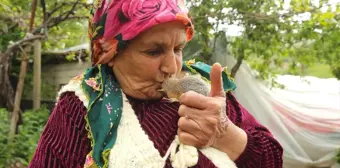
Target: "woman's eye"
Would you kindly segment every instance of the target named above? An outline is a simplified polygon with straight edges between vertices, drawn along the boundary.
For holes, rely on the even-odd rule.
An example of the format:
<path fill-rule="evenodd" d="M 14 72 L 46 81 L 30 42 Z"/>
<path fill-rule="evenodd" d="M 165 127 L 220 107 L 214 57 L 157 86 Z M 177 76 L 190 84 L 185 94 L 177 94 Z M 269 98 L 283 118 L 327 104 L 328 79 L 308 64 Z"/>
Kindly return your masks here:
<path fill-rule="evenodd" d="M 175 48 L 174 51 L 177 55 L 178 54 L 182 52 L 182 48 Z"/>
<path fill-rule="evenodd" d="M 146 51 L 146 54 L 152 56 L 158 56 L 162 54 L 163 53 L 162 49 L 152 49 L 154 50 L 150 50 Z"/>

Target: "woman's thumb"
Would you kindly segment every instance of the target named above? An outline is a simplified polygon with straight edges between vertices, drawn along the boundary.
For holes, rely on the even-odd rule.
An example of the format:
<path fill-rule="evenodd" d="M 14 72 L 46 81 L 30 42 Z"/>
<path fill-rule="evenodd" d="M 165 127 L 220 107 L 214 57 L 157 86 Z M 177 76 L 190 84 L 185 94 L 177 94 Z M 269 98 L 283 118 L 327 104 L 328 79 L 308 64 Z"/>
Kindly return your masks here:
<path fill-rule="evenodd" d="M 210 95 L 213 97 L 224 97 L 225 95 L 223 87 L 222 73 L 223 69 L 221 65 L 218 63 L 214 63 L 216 64 L 213 64 L 211 69 L 210 76 L 211 86 L 211 90 Z"/>

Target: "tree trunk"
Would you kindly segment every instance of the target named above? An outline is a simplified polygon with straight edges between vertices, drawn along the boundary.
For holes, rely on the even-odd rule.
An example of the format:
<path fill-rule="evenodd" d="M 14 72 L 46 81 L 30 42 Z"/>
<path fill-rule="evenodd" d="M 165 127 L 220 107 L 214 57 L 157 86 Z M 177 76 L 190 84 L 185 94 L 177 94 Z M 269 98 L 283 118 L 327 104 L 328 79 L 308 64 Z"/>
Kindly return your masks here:
<path fill-rule="evenodd" d="M 230 74 L 232 78 L 235 78 L 237 72 L 243 61 L 244 57 L 244 56 L 242 53 L 237 59 L 237 60 L 236 64 L 232 67 L 231 72 L 231 74 Z"/>
<path fill-rule="evenodd" d="M 23 55 L 20 68 L 19 78 L 15 95 L 14 107 L 13 111 L 11 115 L 10 126 L 8 138 L 8 143 L 11 143 L 14 137 L 16 130 L 19 116 L 21 99 L 24 85 L 25 75 L 26 77 L 27 65 L 28 59 L 26 54 L 24 51 Z"/>
<path fill-rule="evenodd" d="M 19 43 L 19 46 L 22 51 L 23 56 L 22 57 L 20 69 L 19 78 L 16 91 L 14 104 L 14 108 L 12 113 L 11 116 L 8 140 L 8 144 L 12 143 L 15 133 L 16 133 L 20 109 L 20 105 L 21 101 L 22 93 L 24 85 L 24 81 L 26 74 L 27 69 L 28 59 L 26 52 L 21 47 Z M 33 30 L 34 21 L 36 8 L 37 4 L 37 0 L 32 0 L 32 8 L 30 20 L 30 25 L 29 32 L 32 32 Z M 12 49 L 13 51 L 13 45 L 12 47 L 8 47 L 7 52 L 4 53 L 11 52 Z"/>
<path fill-rule="evenodd" d="M 9 78 L 9 74 L 11 67 L 11 54 L 13 54 L 14 53 L 8 54 L 4 53 L 0 53 L 0 96 L 0 107 L 7 107 L 8 111 L 12 111 L 13 110 L 14 102 L 14 90 L 11 85 Z"/>
<path fill-rule="evenodd" d="M 33 74 L 34 72 L 33 91 L 33 109 L 36 110 L 40 108 L 41 92 L 41 44 L 40 40 L 36 40 L 35 42 L 34 40 L 34 69 Z"/>

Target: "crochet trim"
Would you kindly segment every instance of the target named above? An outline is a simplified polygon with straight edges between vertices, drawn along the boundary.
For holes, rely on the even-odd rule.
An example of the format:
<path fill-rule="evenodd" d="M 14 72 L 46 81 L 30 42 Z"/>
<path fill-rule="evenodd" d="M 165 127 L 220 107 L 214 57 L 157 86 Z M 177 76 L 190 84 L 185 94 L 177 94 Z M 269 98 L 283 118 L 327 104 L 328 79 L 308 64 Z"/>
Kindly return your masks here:
<path fill-rule="evenodd" d="M 77 97 L 82 101 L 84 106 L 88 109 L 89 99 L 83 91 L 81 87 L 82 80 L 84 76 L 83 72 L 82 74 L 79 75 L 70 80 L 70 82 L 66 85 L 63 86 L 58 93 L 56 101 L 57 99 L 57 103 L 58 101 L 62 95 L 63 93 L 70 92 L 74 92 Z"/>
<path fill-rule="evenodd" d="M 154 146 L 153 142 L 149 140 L 148 135 L 145 133 L 140 124 L 139 121 L 125 95 L 123 93 L 123 111 L 120 123 L 118 127 L 117 139 L 115 144 L 111 150 L 109 158 L 109 168 L 124 167 L 149 168 L 157 168 L 164 167 L 165 161 L 161 156 L 158 150 Z"/>

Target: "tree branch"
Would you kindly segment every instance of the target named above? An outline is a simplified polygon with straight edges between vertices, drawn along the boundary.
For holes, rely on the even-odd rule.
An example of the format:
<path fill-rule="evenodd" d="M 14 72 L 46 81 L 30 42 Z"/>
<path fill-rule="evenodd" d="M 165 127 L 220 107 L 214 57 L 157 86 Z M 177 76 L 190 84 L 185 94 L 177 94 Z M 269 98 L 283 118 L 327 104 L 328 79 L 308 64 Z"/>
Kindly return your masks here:
<path fill-rule="evenodd" d="M 65 18 L 67 18 L 72 14 L 74 14 L 74 11 L 76 7 L 80 0 L 77 0 L 73 5 L 71 9 L 72 10 L 68 10 L 70 11 L 66 14 Z"/>
<path fill-rule="evenodd" d="M 33 30 L 34 25 L 35 13 L 37 4 L 37 0 L 33 0 L 32 3 L 31 15 L 29 27 L 29 32 L 32 32 Z"/>
<path fill-rule="evenodd" d="M 23 45 L 28 42 L 35 41 L 33 40 L 41 39 L 45 38 L 45 36 L 39 35 L 33 35 L 29 37 L 27 37 L 14 43 L 9 45 L 7 48 L 7 49 L 4 54 L 9 54 L 15 49 Z"/>
<path fill-rule="evenodd" d="M 48 18 L 46 10 L 46 5 L 45 0 L 40 0 L 41 8 L 42 6 L 43 16 L 43 20 L 44 34 L 47 38 L 48 37 L 47 22 L 47 18 Z"/>
<path fill-rule="evenodd" d="M 232 78 L 235 78 L 237 72 L 242 63 L 244 58 L 244 54 L 241 54 L 237 59 L 237 60 L 236 64 L 232 67 L 231 72 L 231 74 L 230 74 Z"/>
<path fill-rule="evenodd" d="M 56 19 L 56 21 L 54 23 L 47 26 L 49 28 L 53 27 L 61 23 L 62 22 L 69 20 L 75 20 L 88 19 L 88 17 L 86 16 L 69 16 L 71 17 L 60 19 L 61 20 Z"/>
<path fill-rule="evenodd" d="M 58 18 L 54 18 L 52 19 L 53 21 L 52 23 L 47 25 L 47 29 L 51 28 L 58 25 L 59 24 L 65 21 L 71 20 L 75 20 L 88 19 L 88 17 L 86 16 L 71 16 L 69 17 L 64 19 L 60 19 L 58 16 Z M 40 32 L 41 28 L 43 28 L 41 25 L 40 27 L 35 29 L 33 32 L 34 34 Z"/>
<path fill-rule="evenodd" d="M 47 18 L 46 5 L 45 0 L 40 0 L 40 4 L 42 8 L 43 14 L 43 20 L 45 24 L 47 20 Z"/>
<path fill-rule="evenodd" d="M 72 4 L 72 7 L 75 2 L 64 2 L 62 3 L 58 6 L 55 8 L 50 11 L 52 12 L 49 12 L 50 17 L 51 16 L 55 13 L 62 8 L 66 6 L 71 6 Z M 82 6 L 87 8 L 90 7 L 90 4 L 86 3 L 80 3 L 78 0 L 78 6 Z"/>
<path fill-rule="evenodd" d="M 48 13 L 48 17 L 46 21 L 46 27 L 44 28 L 48 29 L 57 25 L 63 22 L 68 20 L 79 19 L 88 19 L 88 17 L 86 16 L 73 16 L 77 6 L 88 7 L 89 7 L 89 4 L 85 3 L 80 3 L 80 0 L 75 1 L 77 2 L 65 2 L 53 9 L 52 12 Z M 71 9 L 66 12 L 63 13 L 58 16 L 55 17 L 51 17 L 52 15 L 53 14 L 62 8 L 69 5 L 72 5 Z M 33 32 L 34 34 L 40 32 L 40 31 L 43 27 L 43 25 L 39 26 L 41 27 L 36 28 Z"/>
<path fill-rule="evenodd" d="M 49 56 L 57 56 L 55 57 L 60 56 L 66 56 L 72 53 L 82 52 L 83 50 L 86 51 L 85 49 L 78 49 L 80 50 L 72 51 L 46 51 L 42 52 L 42 55 Z"/>
<path fill-rule="evenodd" d="M 55 8 L 50 11 L 52 12 L 49 12 L 50 17 L 51 16 L 56 12 L 65 6 L 67 6 L 67 4 L 68 3 L 64 2 L 62 3 L 58 6 Z"/>
<path fill-rule="evenodd" d="M 214 35 L 213 46 L 212 52 L 213 54 L 216 48 L 216 44 L 218 36 L 219 38 L 220 32 L 218 30 L 219 25 L 220 21 L 219 19 L 215 27 L 215 33 Z M 219 11 L 217 15 L 218 15 L 218 18 L 221 18 L 222 14 L 222 10 L 223 6 L 224 5 L 220 4 L 219 9 Z"/>

